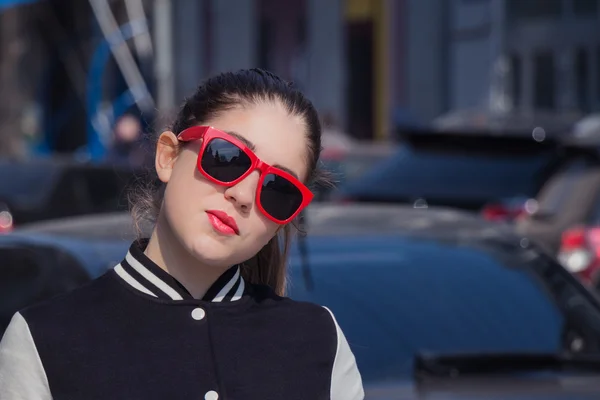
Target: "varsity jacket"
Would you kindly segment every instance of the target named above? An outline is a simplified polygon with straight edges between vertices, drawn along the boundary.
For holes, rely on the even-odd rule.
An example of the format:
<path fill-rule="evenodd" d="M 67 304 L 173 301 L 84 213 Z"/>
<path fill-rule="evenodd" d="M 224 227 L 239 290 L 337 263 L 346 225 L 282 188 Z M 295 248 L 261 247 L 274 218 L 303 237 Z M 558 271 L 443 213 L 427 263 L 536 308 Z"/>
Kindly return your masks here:
<path fill-rule="evenodd" d="M 182 400 L 317 400 L 321 399 L 354 400 L 364 399 L 361 377 L 351 350 L 332 313 L 324 307 L 277 296 L 269 287 L 245 283 L 237 266 L 232 267 L 217 280 L 202 299 L 194 299 L 179 282 L 145 256 L 142 245 L 134 243 L 121 263 L 94 281 L 69 293 L 30 307 L 15 314 L 0 343 L 0 400 L 135 400 L 139 399 Z"/>

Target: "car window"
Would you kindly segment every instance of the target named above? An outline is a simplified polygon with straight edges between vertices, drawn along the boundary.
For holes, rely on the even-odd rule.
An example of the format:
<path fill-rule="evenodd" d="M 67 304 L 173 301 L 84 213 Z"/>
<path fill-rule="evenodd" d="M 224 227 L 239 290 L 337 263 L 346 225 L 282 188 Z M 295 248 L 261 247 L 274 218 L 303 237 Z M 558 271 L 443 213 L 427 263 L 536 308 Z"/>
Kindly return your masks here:
<path fill-rule="evenodd" d="M 550 179 L 541 191 L 538 197 L 538 213 L 545 215 L 554 215 L 563 209 L 565 203 L 568 199 L 575 187 L 578 179 L 584 171 L 594 164 L 592 161 L 586 158 L 579 158 L 568 163 L 556 174 Z"/>
<path fill-rule="evenodd" d="M 528 351 L 554 352 L 565 347 L 565 337 L 573 338 L 591 332 L 590 337 L 597 338 L 600 332 L 600 315 L 596 307 L 567 273 L 555 264 L 521 258 L 514 249 L 501 250 L 496 254 L 485 249 L 466 245 L 447 244 L 430 240 L 412 240 L 395 237 L 359 237 L 345 240 L 320 238 L 310 242 L 310 266 L 315 288 L 311 291 L 305 286 L 299 257 L 294 256 L 290 296 L 297 299 L 313 301 L 328 307 L 333 311 L 353 350 L 365 380 L 390 380 L 410 376 L 413 357 L 417 351 L 448 352 L 491 352 Z"/>
<path fill-rule="evenodd" d="M 546 168 L 556 159 L 551 151 L 534 154 L 487 154 L 432 151 L 423 151 L 406 147 L 394 156 L 375 167 L 360 179 L 347 185 L 344 190 L 350 196 L 358 198 L 374 198 L 403 200 L 409 197 L 421 197 L 432 200 L 439 199 L 499 199 L 515 197 L 534 197 L 545 179 Z"/>

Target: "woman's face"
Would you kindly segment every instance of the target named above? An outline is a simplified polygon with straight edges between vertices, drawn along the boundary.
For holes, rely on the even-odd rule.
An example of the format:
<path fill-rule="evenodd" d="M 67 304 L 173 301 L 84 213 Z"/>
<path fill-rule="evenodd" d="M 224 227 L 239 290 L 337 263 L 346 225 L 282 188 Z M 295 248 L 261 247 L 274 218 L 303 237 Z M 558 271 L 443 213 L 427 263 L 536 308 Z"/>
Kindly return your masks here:
<path fill-rule="evenodd" d="M 256 254 L 276 233 L 280 226 L 262 214 L 256 203 L 256 194 L 260 171 L 254 171 L 238 184 L 228 187 L 209 182 L 197 169 L 197 158 L 201 144 L 200 140 L 189 143 L 177 154 L 173 149 L 177 141 L 173 133 L 166 132 L 161 135 L 157 149 L 156 167 L 160 179 L 167 184 L 162 211 L 162 222 L 168 224 L 169 230 L 188 252 L 205 265 L 225 268 L 247 260 Z M 293 172 L 301 181 L 305 180 L 307 172 L 307 158 L 306 125 L 300 117 L 292 116 L 278 103 L 265 102 L 255 105 L 237 108 L 223 112 L 218 117 L 202 123 L 226 132 L 234 132 L 254 145 L 254 152 L 262 160 L 271 165 L 279 165 Z M 215 224 L 214 211 L 223 212 L 234 219 L 238 229 L 237 233 L 224 233 Z"/>

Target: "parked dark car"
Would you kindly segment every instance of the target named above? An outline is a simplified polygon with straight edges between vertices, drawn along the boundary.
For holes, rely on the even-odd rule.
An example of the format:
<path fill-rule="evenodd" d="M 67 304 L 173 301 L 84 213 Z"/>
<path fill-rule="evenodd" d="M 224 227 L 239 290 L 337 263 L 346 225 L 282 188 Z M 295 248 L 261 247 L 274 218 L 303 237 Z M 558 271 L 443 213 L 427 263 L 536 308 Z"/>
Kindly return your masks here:
<path fill-rule="evenodd" d="M 597 114 L 585 118 L 575 126 L 573 133 L 563 143 L 564 147 L 588 151 L 590 155 L 575 160 L 565 165 L 545 183 L 535 200 L 532 212 L 525 214 L 517 220 L 516 227 L 519 233 L 526 236 L 544 246 L 558 257 L 568 270 L 577 275 L 584 283 L 594 286 L 600 286 L 600 163 L 598 155 L 600 151 L 600 118 Z"/>
<path fill-rule="evenodd" d="M 585 149 L 565 148 L 562 143 L 575 119 L 571 116 L 556 117 L 544 114 L 502 114 L 470 112 L 466 111 L 443 115 L 430 126 L 417 129 L 399 129 L 396 135 L 400 148 L 394 155 L 377 164 L 360 178 L 341 187 L 338 199 L 353 202 L 386 202 L 412 204 L 419 206 L 445 206 L 480 212 L 487 218 L 505 220 L 515 219 L 523 210 L 527 200 L 536 196 L 543 185 L 562 166 L 589 154 Z"/>
<path fill-rule="evenodd" d="M 595 381 L 600 376 L 600 307 L 597 299 L 551 257 L 514 233 L 509 226 L 487 222 L 459 211 L 439 209 L 414 209 L 410 207 L 377 205 L 357 206 L 314 208 L 308 219 L 310 234 L 304 268 L 310 269 L 314 286 L 309 291 L 300 273 L 302 262 L 297 253 L 293 260 L 292 297 L 313 301 L 331 307 L 351 344 L 364 379 L 368 399 L 424 398 L 457 399 L 475 398 L 490 399 L 591 399 L 600 396 L 600 385 Z"/>
<path fill-rule="evenodd" d="M 514 232 L 510 226 L 484 221 L 473 214 L 449 209 L 414 209 L 408 206 L 322 203 L 309 207 L 305 221 L 309 234 L 305 242 L 296 243 L 292 250 L 289 293 L 295 299 L 313 301 L 331 308 L 351 345 L 363 377 L 367 399 L 531 399 L 596 399 L 600 394 L 600 305 L 597 298 L 551 257 Z M 100 265 L 109 264 L 122 257 L 132 237 L 131 220 L 124 214 L 113 219 L 84 217 L 46 225 L 27 232 L 18 230 L 4 238 L 31 236 L 35 241 L 62 240 L 60 247 L 74 249 L 80 258 Z"/>
<path fill-rule="evenodd" d="M 454 207 L 471 211 L 480 211 L 487 205 L 506 202 L 515 198 L 535 198 L 544 184 L 563 166 L 585 156 L 580 150 L 564 150 L 556 140 L 550 139 L 538 142 L 530 136 L 507 136 L 497 137 L 484 134 L 480 135 L 425 132 L 405 133 L 399 152 L 377 164 L 360 178 L 340 187 L 339 199 L 354 202 L 381 202 Z"/>
<path fill-rule="evenodd" d="M 0 160 L 0 204 L 10 212 L 14 226 L 37 221 L 78 215 L 113 212 L 127 209 L 127 190 L 138 177 L 147 176 L 147 170 L 134 170 L 126 166 L 80 163 L 69 159 L 49 158 L 18 161 Z"/>
<path fill-rule="evenodd" d="M 587 159 L 581 158 L 565 165 L 553 176 L 543 186 L 535 200 L 535 206 L 531 213 L 525 215 L 517 221 L 516 226 L 520 233 L 540 243 L 554 253 L 558 252 L 561 244 L 561 236 L 566 229 L 580 225 L 592 225 L 599 221 L 600 213 L 600 161 L 591 157 Z"/>

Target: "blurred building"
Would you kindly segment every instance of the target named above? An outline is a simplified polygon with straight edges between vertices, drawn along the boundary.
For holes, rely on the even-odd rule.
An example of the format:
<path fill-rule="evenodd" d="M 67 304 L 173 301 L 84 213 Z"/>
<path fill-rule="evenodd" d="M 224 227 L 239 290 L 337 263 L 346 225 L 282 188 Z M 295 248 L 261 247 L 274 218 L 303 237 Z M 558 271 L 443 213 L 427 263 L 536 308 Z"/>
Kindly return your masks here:
<path fill-rule="evenodd" d="M 345 120 L 348 111 L 345 99 L 346 93 L 347 73 L 344 42 L 344 0 L 209 0 L 197 1 L 173 0 L 175 57 L 175 97 L 180 98 L 191 92 L 202 78 L 220 71 L 259 66 L 272 71 L 286 79 L 292 80 L 308 94 L 321 111 L 334 113 L 339 120 Z"/>
<path fill-rule="evenodd" d="M 321 112 L 333 113 L 348 132 L 360 139 L 385 138 L 396 124 L 413 124 L 426 123 L 449 110 L 469 108 L 513 109 L 592 112 L 600 109 L 600 13 L 598 0 L 232 0 L 207 0 L 202 3 L 173 0 L 179 11 L 178 22 L 203 13 L 205 25 L 198 25 L 193 37 L 204 38 L 205 47 L 196 47 L 192 56 L 187 41 L 182 55 L 188 63 L 179 63 L 178 98 L 203 74 L 234 67 L 259 65 L 298 82 L 314 100 Z M 189 23 L 180 24 L 180 37 L 190 36 Z"/>
<path fill-rule="evenodd" d="M 591 112 L 600 110 L 600 1 L 593 0 L 411 0 L 409 42 L 412 49 L 409 53 L 409 106 L 425 119 L 429 119 L 447 110 L 480 107 L 487 107 L 500 110 L 511 109 Z"/>
<path fill-rule="evenodd" d="M 0 12 L 0 95 L 12 101 L 0 103 L 0 134 L 12 139 L 0 141 L 0 153 L 17 153 L 22 146 L 12 138 L 24 136 L 49 151 L 72 152 L 88 145 L 102 153 L 103 137 L 122 113 L 138 112 L 149 128 L 161 129 L 186 95 L 190 94 L 203 78 L 220 71 L 260 66 L 296 82 L 313 99 L 320 112 L 340 121 L 340 128 L 359 139 L 385 139 L 396 125 L 425 123 L 450 110 L 476 107 L 561 110 L 599 111 L 600 105 L 600 0 L 37 0 L 27 0 L 26 4 Z M 113 45 L 120 34 L 127 45 Z"/>

